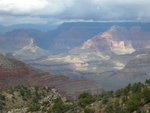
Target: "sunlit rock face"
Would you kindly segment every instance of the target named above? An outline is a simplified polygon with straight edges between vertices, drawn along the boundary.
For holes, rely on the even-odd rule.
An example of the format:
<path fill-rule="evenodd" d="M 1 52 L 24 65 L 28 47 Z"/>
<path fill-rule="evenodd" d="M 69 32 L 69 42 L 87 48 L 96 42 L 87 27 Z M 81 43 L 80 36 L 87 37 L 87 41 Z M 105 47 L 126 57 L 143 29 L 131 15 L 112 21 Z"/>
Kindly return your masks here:
<path fill-rule="evenodd" d="M 130 55 L 135 52 L 138 47 L 141 48 L 145 48 L 148 41 L 146 42 L 147 41 L 140 42 L 143 44 L 137 44 L 138 35 L 135 34 L 137 33 L 141 34 L 139 33 L 148 34 L 145 32 L 141 31 L 141 29 L 139 27 L 127 28 L 116 26 L 112 26 L 110 29 L 104 32 L 100 33 L 93 37 L 92 37 L 79 46 L 75 48 L 70 50 L 68 54 L 64 56 L 56 56 L 56 58 L 53 58 L 49 57 L 46 61 L 42 61 L 41 60 L 40 65 L 43 63 L 44 64 L 48 62 L 56 62 L 57 65 L 59 61 L 61 65 L 63 63 L 66 67 L 66 64 L 68 64 L 70 68 L 69 69 L 71 68 L 76 71 L 89 72 L 95 72 L 102 73 L 108 71 L 118 70 L 123 69 L 130 58 L 129 58 L 126 56 Z M 149 34 L 145 37 L 149 38 Z"/>
<path fill-rule="evenodd" d="M 87 40 L 83 45 L 81 48 L 82 49 L 86 49 L 90 48 L 93 44 L 93 41 L 91 40 Z"/>
<path fill-rule="evenodd" d="M 127 26 L 127 28 L 118 26 L 111 26 L 113 27 L 103 25 L 95 28 L 91 25 L 85 26 L 81 26 L 79 23 L 78 26 L 65 29 L 63 27 L 59 30 L 48 32 L 44 32 L 44 35 L 38 31 L 16 31 L 10 32 L 0 36 L 0 52 L 4 53 L 13 52 L 14 57 L 20 60 L 27 61 L 30 65 L 34 66 L 39 69 L 57 74 L 57 73 L 63 75 L 77 79 L 76 75 L 85 75 L 85 79 L 89 75 L 91 80 L 93 75 L 100 77 L 101 81 L 97 81 L 100 83 L 109 84 L 113 84 L 117 82 L 126 80 L 126 75 L 129 75 L 129 80 L 131 75 L 137 75 L 137 73 L 143 72 L 143 76 L 146 73 L 145 70 L 149 70 L 149 64 L 145 64 L 149 62 L 149 59 L 146 60 L 142 66 L 140 61 L 139 63 L 140 58 L 145 58 L 145 53 L 137 53 L 137 50 L 140 49 L 150 48 L 150 32 L 147 31 L 138 27 L 132 27 L 133 25 Z M 60 78 L 55 76 L 52 76 L 45 74 L 42 77 L 41 74 L 35 73 L 31 82 L 35 79 L 39 81 L 33 84 L 41 83 L 50 84 L 49 80 L 53 84 L 60 83 L 66 80 L 64 76 Z M 5 66 L 2 62 L 0 65 L 4 66 L 9 67 L 13 66 L 12 70 L 3 70 L 3 72 L 0 76 L 7 75 L 4 73 L 9 72 L 7 76 L 10 76 L 14 69 L 14 75 L 21 75 L 20 79 L 27 73 L 24 73 L 29 71 L 24 67 L 23 67 L 25 71 L 18 71 L 23 69 L 17 67 L 8 60 Z M 133 62 L 129 63 L 133 58 L 137 58 L 135 66 Z M 67 87 L 73 83 L 68 84 L 68 81 L 67 81 L 64 89 L 70 89 Z M 55 55 L 50 53 L 51 50 L 56 51 Z M 86 86 L 83 84 L 77 86 L 80 91 L 80 86 Z M 106 82 L 109 78 L 111 82 Z M 18 79 L 17 83 L 22 81 Z M 63 50 L 66 50 L 65 55 Z M 107 76 L 112 73 L 113 75 Z M 101 29 L 102 26 L 105 29 Z M 60 52 L 62 54 L 56 54 Z M 2 86 L 1 83 L 0 81 L 0 86 Z M 132 73 L 136 71 L 136 73 Z M 105 75 L 101 77 L 101 75 Z M 119 87 L 120 83 L 118 83 Z M 61 87 L 60 85 L 57 86 Z M 85 87 L 82 88 L 85 89 Z"/>
<path fill-rule="evenodd" d="M 112 39 L 113 38 L 111 33 L 107 32 L 105 32 L 101 34 L 100 37 L 106 39 Z"/>
<path fill-rule="evenodd" d="M 144 39 L 148 39 L 149 38 L 150 34 L 150 33 L 144 32 L 138 27 L 127 28 L 116 26 L 112 26 L 110 29 L 105 32 L 100 33 L 84 42 L 80 47 L 75 48 L 70 51 L 70 54 L 65 57 L 63 61 L 68 62 L 66 63 L 71 63 L 75 70 L 84 71 L 100 72 L 101 73 L 106 71 L 119 70 L 124 68 L 128 60 L 128 58 L 126 62 L 125 59 L 119 58 L 121 56 L 130 55 L 136 51 L 136 49 L 141 48 L 148 48 L 149 44 L 149 40 L 145 41 L 146 40 L 141 41 L 141 43 L 138 43 L 140 39 L 141 40 L 140 36 L 143 35 Z"/>
<path fill-rule="evenodd" d="M 18 50 L 13 53 L 13 56 L 19 59 L 24 60 L 34 60 L 40 58 L 45 57 L 51 54 L 50 53 L 50 52 L 39 47 L 34 43 L 34 39 L 30 39 L 30 42 L 25 46 Z"/>
<path fill-rule="evenodd" d="M 7 34 L 0 34 L 0 53 L 5 54 L 11 54 L 12 56 L 18 58 L 16 59 L 25 60 L 35 59 L 43 57 L 50 55 L 50 52 L 39 47 L 39 45 L 38 47 L 34 38 L 30 37 L 28 33 L 22 30 L 18 31 L 19 30 L 14 30 L 14 31 L 6 33 Z"/>
<path fill-rule="evenodd" d="M 130 54 L 134 52 L 135 50 L 132 46 L 131 42 L 126 42 L 122 41 L 118 42 L 114 41 L 111 41 L 111 51 L 112 51 L 117 54 L 123 55 L 124 54 Z"/>
<path fill-rule="evenodd" d="M 130 42 L 133 48 L 136 49 L 146 48 L 150 47 L 149 45 L 150 43 L 150 32 L 143 31 L 140 27 L 136 26 L 129 28 L 128 29 L 123 27 L 116 26 L 112 26 L 110 30 L 107 32 L 110 32 L 112 34 L 113 38 L 113 40 L 118 41 L 123 41 L 127 43 L 128 42 Z"/>
<path fill-rule="evenodd" d="M 132 46 L 131 41 L 126 40 L 122 39 L 119 35 L 120 35 L 120 29 L 123 30 L 117 26 L 112 26 L 109 31 L 99 34 L 91 39 L 85 42 L 81 48 L 82 49 L 96 49 L 96 50 L 104 52 L 106 49 L 106 51 L 110 51 L 116 54 L 122 54 L 120 55 L 126 54 L 130 54 L 134 52 L 135 50 Z M 119 32 L 118 34 L 117 36 L 117 32 Z M 126 32 L 125 30 L 124 32 Z"/>

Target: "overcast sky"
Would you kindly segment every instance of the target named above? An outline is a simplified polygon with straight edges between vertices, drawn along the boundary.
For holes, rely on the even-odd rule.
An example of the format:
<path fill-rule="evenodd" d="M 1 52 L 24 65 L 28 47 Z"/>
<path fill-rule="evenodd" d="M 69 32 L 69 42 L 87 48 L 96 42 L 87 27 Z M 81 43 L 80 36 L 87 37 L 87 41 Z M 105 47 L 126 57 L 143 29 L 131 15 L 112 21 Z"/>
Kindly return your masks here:
<path fill-rule="evenodd" d="M 149 21 L 150 19 L 150 0 L 0 0 L 0 24 L 7 25 L 15 24 L 30 23 L 36 24 L 37 23 L 56 23 L 56 24 L 67 21 Z"/>

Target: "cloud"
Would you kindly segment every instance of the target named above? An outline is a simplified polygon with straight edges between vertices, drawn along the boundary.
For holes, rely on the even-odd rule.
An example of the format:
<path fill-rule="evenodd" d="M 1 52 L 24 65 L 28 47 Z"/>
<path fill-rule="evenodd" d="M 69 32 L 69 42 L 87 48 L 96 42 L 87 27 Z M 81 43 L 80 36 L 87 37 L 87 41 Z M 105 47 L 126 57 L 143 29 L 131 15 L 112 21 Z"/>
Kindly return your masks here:
<path fill-rule="evenodd" d="M 44 15 L 42 14 L 50 15 L 54 15 L 58 14 L 62 12 L 66 9 L 72 5 L 73 0 L 23 0 L 25 1 L 19 0 L 0 0 L 0 12 L 4 12 L 9 14 L 20 15 L 26 14 L 29 15 Z"/>
<path fill-rule="evenodd" d="M 6 23 L 8 22 L 13 24 L 26 22 L 31 23 L 44 23 L 49 21 L 53 22 L 57 22 L 66 20 L 70 21 L 71 20 L 83 20 L 88 21 L 86 20 L 98 21 L 123 20 L 144 21 L 149 21 L 150 17 L 150 9 L 149 4 L 150 6 L 150 1 L 146 0 L 23 0 L 25 1 L 17 0 L 0 0 L 0 23 Z"/>
<path fill-rule="evenodd" d="M 42 24 L 46 24 L 49 20 L 50 19 L 37 17 L 23 16 L 16 16 L 18 17 L 14 16 L 9 15 L 11 16 L 7 15 L 4 15 L 6 16 L 0 16 L 0 22 L 2 25 L 9 26 L 15 24 L 26 24 L 30 23 L 35 24 L 40 24 L 38 23 Z"/>
<path fill-rule="evenodd" d="M 148 13 L 150 10 L 150 6 L 149 8 L 150 2 L 150 1 L 146 0 L 114 0 L 116 1 L 112 0 L 94 0 L 95 4 L 97 4 L 98 8 L 99 6 L 101 10 L 102 9 L 103 16 L 102 17 L 102 18 L 107 19 L 122 19 L 139 20 L 141 17 L 141 21 L 143 20 L 147 20 L 150 19 L 150 14 Z"/>

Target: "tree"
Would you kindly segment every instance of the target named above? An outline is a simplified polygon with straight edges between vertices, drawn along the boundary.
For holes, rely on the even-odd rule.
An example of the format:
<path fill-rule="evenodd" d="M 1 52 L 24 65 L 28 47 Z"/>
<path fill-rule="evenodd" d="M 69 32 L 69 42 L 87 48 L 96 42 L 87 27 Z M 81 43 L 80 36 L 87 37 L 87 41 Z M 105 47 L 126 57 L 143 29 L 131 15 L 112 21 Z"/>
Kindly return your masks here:
<path fill-rule="evenodd" d="M 135 111 L 139 109 L 142 104 L 141 100 L 142 96 L 141 93 L 136 93 L 132 95 L 129 99 L 126 104 L 127 109 L 130 113 Z"/>
<path fill-rule="evenodd" d="M 150 85 L 150 79 L 146 79 L 145 84 Z"/>
<path fill-rule="evenodd" d="M 41 110 L 40 109 L 40 104 L 34 103 L 29 105 L 27 111 L 29 112 L 33 112 Z"/>
<path fill-rule="evenodd" d="M 0 93 L 0 101 L 4 101 L 5 100 L 5 96 Z"/>
<path fill-rule="evenodd" d="M 91 104 L 94 100 L 94 98 L 92 97 L 93 96 L 88 93 L 82 93 L 84 94 L 80 94 L 78 103 L 81 107 L 85 107 L 86 105 Z"/>
<path fill-rule="evenodd" d="M 123 89 L 120 89 L 116 91 L 115 94 L 118 98 L 119 97 L 123 95 Z"/>
<path fill-rule="evenodd" d="M 146 87 L 143 91 L 143 94 L 144 100 L 147 104 L 148 103 L 150 102 L 150 90 L 147 88 Z"/>
<path fill-rule="evenodd" d="M 144 85 L 140 82 L 136 83 L 135 82 L 131 88 L 132 92 L 134 93 L 141 92 L 141 90 Z"/>
<path fill-rule="evenodd" d="M 52 108 L 52 109 L 49 110 L 49 113 L 53 112 L 54 113 L 64 113 L 69 110 L 72 106 L 70 105 L 65 105 L 61 98 L 57 98 L 54 102 L 54 104 Z"/>
<path fill-rule="evenodd" d="M 118 101 L 114 101 L 116 102 L 109 102 L 106 107 L 105 113 L 126 113 L 125 108 L 124 110 L 122 106 L 121 105 L 121 103 L 120 105 Z"/>
<path fill-rule="evenodd" d="M 94 110 L 89 108 L 85 108 L 84 111 L 84 113 L 94 113 L 96 111 Z"/>

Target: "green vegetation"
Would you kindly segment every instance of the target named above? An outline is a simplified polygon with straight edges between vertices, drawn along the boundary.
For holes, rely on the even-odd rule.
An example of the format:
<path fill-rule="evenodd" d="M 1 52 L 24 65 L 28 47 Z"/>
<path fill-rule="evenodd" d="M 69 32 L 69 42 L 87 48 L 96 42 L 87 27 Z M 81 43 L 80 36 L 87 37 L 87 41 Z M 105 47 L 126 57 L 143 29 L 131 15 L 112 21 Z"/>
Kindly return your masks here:
<path fill-rule="evenodd" d="M 52 113 L 50 112 L 55 113 L 64 113 L 69 110 L 69 106 L 65 105 L 61 98 L 56 98 L 58 99 L 54 100 L 54 104 L 52 108 L 52 110 L 51 108 L 49 112 Z"/>
<path fill-rule="evenodd" d="M 48 87 L 37 87 L 23 86 L 19 86 L 5 90 L 0 92 L 0 112 L 4 113 L 10 111 L 12 111 L 16 109 L 16 108 L 20 110 L 19 112 L 34 113 L 38 112 L 39 113 L 150 113 L 150 79 L 146 79 L 145 84 L 139 82 L 139 83 L 130 84 L 125 87 L 114 92 L 112 91 L 105 92 L 101 94 L 97 95 L 92 95 L 88 93 L 86 93 L 80 94 L 77 100 L 67 100 L 63 97 L 59 95 L 56 90 L 47 88 Z M 11 113 L 15 113 L 15 111 L 14 112 Z"/>
<path fill-rule="evenodd" d="M 150 79 L 146 79 L 145 83 L 148 85 L 150 85 Z"/>
<path fill-rule="evenodd" d="M 94 113 L 96 111 L 94 109 L 86 108 L 84 109 L 84 113 Z"/>
<path fill-rule="evenodd" d="M 33 103 L 29 105 L 27 111 L 28 112 L 32 112 L 41 110 L 40 109 L 40 104 Z"/>
<path fill-rule="evenodd" d="M 94 99 L 93 96 L 87 93 L 84 93 L 80 95 L 78 99 L 78 103 L 81 107 L 85 107 L 87 105 L 92 103 L 93 101 L 94 103 Z"/>
<path fill-rule="evenodd" d="M 0 110 L 4 110 L 3 109 L 5 105 L 5 96 L 4 95 L 0 93 Z"/>

